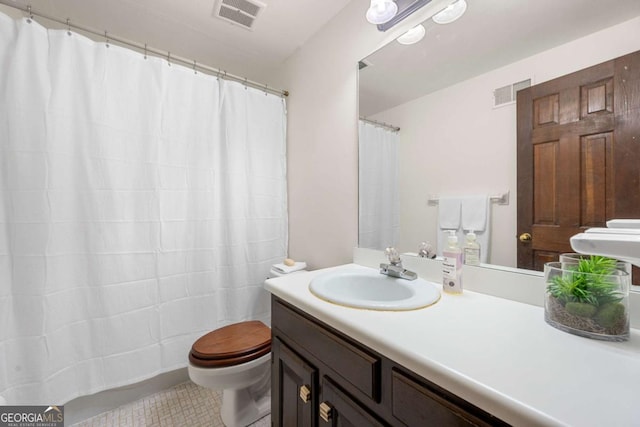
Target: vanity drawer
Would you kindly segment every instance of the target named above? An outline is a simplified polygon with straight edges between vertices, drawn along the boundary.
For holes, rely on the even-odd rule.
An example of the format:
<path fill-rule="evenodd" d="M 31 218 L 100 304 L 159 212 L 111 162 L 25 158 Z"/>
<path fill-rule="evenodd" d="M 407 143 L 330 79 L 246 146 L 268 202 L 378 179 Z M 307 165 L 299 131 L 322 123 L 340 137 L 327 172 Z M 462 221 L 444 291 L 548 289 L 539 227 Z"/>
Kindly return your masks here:
<path fill-rule="evenodd" d="M 503 422 L 462 399 L 434 385 L 419 381 L 393 368 L 391 376 L 392 380 L 392 412 L 394 417 L 409 426 L 507 426 Z"/>
<path fill-rule="evenodd" d="M 282 333 L 306 350 L 337 374 L 345 379 L 357 389 L 376 402 L 380 402 L 380 383 L 381 361 L 379 357 L 365 350 L 342 337 L 324 328 L 278 301 L 273 300 L 272 309 L 272 321 Z"/>

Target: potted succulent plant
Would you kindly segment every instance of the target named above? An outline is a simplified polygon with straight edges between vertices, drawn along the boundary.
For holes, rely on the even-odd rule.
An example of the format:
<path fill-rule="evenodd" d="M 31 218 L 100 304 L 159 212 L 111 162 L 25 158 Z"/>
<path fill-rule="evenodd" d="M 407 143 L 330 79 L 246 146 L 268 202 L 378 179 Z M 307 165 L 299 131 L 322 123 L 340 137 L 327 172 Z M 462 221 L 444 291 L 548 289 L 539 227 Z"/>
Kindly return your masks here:
<path fill-rule="evenodd" d="M 617 268 L 617 261 L 612 259 L 599 256 L 592 256 L 580 259 L 575 263 L 546 263 L 545 268 L 545 277 L 547 285 L 545 303 L 545 320 L 554 327 L 575 334 L 592 338 L 614 341 L 628 340 L 629 334 L 628 293 L 629 277 L 627 273 Z"/>

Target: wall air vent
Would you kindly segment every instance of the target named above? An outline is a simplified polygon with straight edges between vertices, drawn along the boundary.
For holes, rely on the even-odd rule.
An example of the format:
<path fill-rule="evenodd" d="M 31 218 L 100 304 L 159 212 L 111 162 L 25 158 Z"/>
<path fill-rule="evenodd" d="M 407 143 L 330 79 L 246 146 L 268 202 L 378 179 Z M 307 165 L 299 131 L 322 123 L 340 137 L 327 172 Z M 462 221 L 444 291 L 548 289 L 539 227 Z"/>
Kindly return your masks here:
<path fill-rule="evenodd" d="M 494 108 L 515 103 L 517 94 L 518 91 L 522 89 L 527 88 L 531 86 L 531 79 L 528 79 L 495 89 L 493 93 L 494 95 Z"/>
<path fill-rule="evenodd" d="M 255 21 L 261 12 L 267 5 L 257 0 L 217 0 L 214 10 L 214 16 L 218 17 L 226 21 L 250 30 L 254 28 Z"/>

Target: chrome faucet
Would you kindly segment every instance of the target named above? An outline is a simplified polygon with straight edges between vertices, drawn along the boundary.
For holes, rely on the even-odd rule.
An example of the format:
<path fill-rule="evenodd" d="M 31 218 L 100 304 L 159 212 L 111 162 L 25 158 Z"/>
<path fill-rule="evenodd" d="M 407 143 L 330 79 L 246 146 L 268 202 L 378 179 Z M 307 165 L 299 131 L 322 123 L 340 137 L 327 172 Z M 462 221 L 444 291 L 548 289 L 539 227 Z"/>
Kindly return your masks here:
<path fill-rule="evenodd" d="M 414 280 L 418 277 L 416 273 L 403 268 L 402 263 L 400 256 L 395 248 L 390 247 L 385 249 L 385 254 L 389 260 L 389 264 L 381 263 L 380 266 L 380 273 L 393 277 L 409 280 Z"/>
<path fill-rule="evenodd" d="M 422 258 L 427 258 L 432 259 L 436 258 L 436 254 L 431 244 L 427 242 L 421 242 L 418 249 L 418 256 Z"/>

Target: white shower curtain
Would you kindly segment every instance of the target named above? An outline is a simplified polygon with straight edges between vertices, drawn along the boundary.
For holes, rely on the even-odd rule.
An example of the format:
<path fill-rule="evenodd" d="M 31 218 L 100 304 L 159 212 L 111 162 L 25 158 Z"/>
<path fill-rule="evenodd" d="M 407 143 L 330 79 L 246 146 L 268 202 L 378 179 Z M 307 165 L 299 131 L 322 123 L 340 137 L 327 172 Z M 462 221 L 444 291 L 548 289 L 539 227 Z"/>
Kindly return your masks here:
<path fill-rule="evenodd" d="M 359 247 L 380 250 L 397 245 L 399 234 L 399 203 L 398 178 L 398 147 L 399 137 L 398 133 L 385 128 L 368 123 L 361 120 L 359 124 Z"/>
<path fill-rule="evenodd" d="M 281 98 L 153 58 L 62 31 L 47 30 L 35 22 L 15 21 L 0 13 L 0 394 L 11 404 L 62 404 L 73 398 L 142 380 L 186 365 L 189 347 L 201 334 L 228 323 L 252 318 L 269 321 L 268 295 L 261 287 L 271 265 L 287 255 L 285 105 Z"/>

